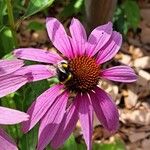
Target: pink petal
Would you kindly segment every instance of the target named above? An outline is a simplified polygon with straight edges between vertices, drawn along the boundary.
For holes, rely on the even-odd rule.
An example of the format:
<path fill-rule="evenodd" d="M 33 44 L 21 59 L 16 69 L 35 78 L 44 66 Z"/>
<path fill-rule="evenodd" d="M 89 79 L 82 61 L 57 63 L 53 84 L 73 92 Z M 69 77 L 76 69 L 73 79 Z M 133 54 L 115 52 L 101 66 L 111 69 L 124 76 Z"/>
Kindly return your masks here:
<path fill-rule="evenodd" d="M 0 60 L 0 77 L 3 76 L 4 76 L 13 72 L 17 70 L 24 65 L 23 61 L 21 60 L 16 59 L 14 60 Z"/>
<path fill-rule="evenodd" d="M 112 132 L 114 132 L 118 129 L 119 123 L 119 116 L 118 111 L 116 106 L 109 95 L 106 92 L 101 89 L 97 87 L 94 91 L 96 92 L 91 92 L 90 95 L 92 103 L 94 110 L 95 111 L 98 118 L 102 125 L 108 130 Z"/>
<path fill-rule="evenodd" d="M 88 56 L 92 56 L 94 55 L 107 43 L 111 36 L 112 32 L 112 24 L 113 23 L 109 22 L 107 24 L 100 26 L 94 29 L 91 33 L 88 40 L 87 49 L 86 54 L 87 52 Z"/>
<path fill-rule="evenodd" d="M 38 121 L 42 118 L 53 103 L 55 101 L 56 97 L 60 95 L 61 93 L 61 89 L 64 87 L 61 85 L 56 85 L 50 88 L 39 96 L 36 100 L 37 101 L 34 101 L 28 110 L 27 113 L 28 115 L 29 113 L 30 117 L 28 121 L 22 123 L 22 128 L 24 132 L 27 132 L 33 128 Z"/>
<path fill-rule="evenodd" d="M 0 130 L 0 150 L 18 150 L 18 149 L 15 143 L 12 138 L 10 138 L 1 128 Z"/>
<path fill-rule="evenodd" d="M 55 64 L 61 60 L 63 59 L 56 53 L 55 53 L 45 50 L 34 48 L 19 48 L 21 49 L 16 49 L 13 53 L 17 58 L 21 58 L 22 59 L 35 61 L 40 62 Z"/>
<path fill-rule="evenodd" d="M 78 19 L 73 18 L 71 22 L 70 28 L 70 32 L 72 37 L 72 42 L 75 43 L 71 45 L 73 45 L 73 51 L 76 57 L 78 55 L 83 55 L 85 52 L 85 44 L 87 41 L 87 37 L 86 32 L 83 26 Z"/>
<path fill-rule="evenodd" d="M 85 140 L 87 146 L 87 150 L 92 150 L 92 141 L 93 125 L 93 112 L 92 107 L 90 103 L 88 95 L 84 94 L 86 95 L 79 96 L 80 101 L 79 112 L 79 118 L 81 125 L 82 130 L 83 132 L 83 136 Z"/>
<path fill-rule="evenodd" d="M 2 77 L 0 77 L 0 97 L 7 95 L 16 91 L 24 85 L 29 82 L 42 80 L 45 79 L 49 78 L 55 75 L 55 72 L 51 71 L 48 66 L 44 65 L 29 65 L 31 66 L 26 66 L 19 69 L 13 73 Z"/>
<path fill-rule="evenodd" d="M 30 116 L 25 113 L 17 110 L 16 110 L 3 107 L 0 107 L 0 124 L 6 125 L 11 124 L 15 124 L 25 121 L 27 121 L 29 117 Z"/>
<path fill-rule="evenodd" d="M 97 58 L 97 63 L 100 64 L 101 64 L 111 59 L 116 55 L 120 48 L 122 43 L 122 37 L 120 33 L 113 31 L 112 35 L 110 39 L 106 45 L 100 50 L 102 51 L 99 51 Z"/>
<path fill-rule="evenodd" d="M 49 37 L 53 44 L 61 53 L 69 58 L 73 55 L 72 52 L 72 50 L 68 36 L 66 33 L 64 28 L 62 24 L 55 18 L 50 17 L 46 19 L 46 26 Z"/>
<path fill-rule="evenodd" d="M 61 94 L 56 100 L 51 107 L 47 112 L 43 118 L 42 118 L 39 130 L 39 134 L 38 138 L 39 140 L 37 148 L 37 150 L 43 150 L 50 142 L 55 135 L 64 116 L 66 109 L 66 107 L 68 99 L 68 94 L 69 93 L 65 92 Z"/>
<path fill-rule="evenodd" d="M 28 80 L 28 82 L 37 81 L 49 78 L 55 75 L 55 72 L 51 70 L 49 66 L 47 65 L 29 65 L 31 66 L 26 66 L 21 68 L 14 73 L 13 75 L 25 76 Z"/>
<path fill-rule="evenodd" d="M 79 106 L 77 102 L 78 101 L 75 97 L 74 101 L 67 110 L 62 121 L 59 126 L 59 128 L 52 140 L 51 142 L 51 146 L 56 149 L 58 149 L 60 146 L 64 144 L 64 143 L 68 138 L 73 131 L 75 127 L 78 120 L 78 108 Z"/>
<path fill-rule="evenodd" d="M 0 77 L 0 97 L 2 97 L 14 92 L 17 91 L 17 90 L 28 82 L 27 78 L 23 76 L 14 76 L 10 74 L 2 77 Z"/>
<path fill-rule="evenodd" d="M 137 80 L 137 77 L 133 69 L 127 66 L 117 66 L 113 67 L 103 70 L 100 74 L 101 77 L 109 80 L 120 82 L 126 82 L 128 83 L 133 82 Z"/>

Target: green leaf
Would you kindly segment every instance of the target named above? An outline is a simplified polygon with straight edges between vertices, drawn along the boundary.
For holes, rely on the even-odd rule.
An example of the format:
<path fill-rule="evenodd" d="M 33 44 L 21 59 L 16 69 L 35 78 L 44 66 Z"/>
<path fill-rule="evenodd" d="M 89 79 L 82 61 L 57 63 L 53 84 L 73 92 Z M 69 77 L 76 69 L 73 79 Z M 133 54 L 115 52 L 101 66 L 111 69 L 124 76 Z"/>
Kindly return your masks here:
<path fill-rule="evenodd" d="M 124 10 L 126 17 L 127 20 L 131 28 L 132 27 L 134 29 L 136 29 L 139 23 L 140 19 L 140 12 L 137 2 L 133 0 L 126 0 L 123 4 L 122 6 Z"/>
<path fill-rule="evenodd" d="M 126 35 L 128 31 L 129 25 L 128 21 L 124 18 L 124 13 L 123 9 L 118 6 L 114 15 L 114 16 L 113 20 L 115 29 L 121 33 L 125 35 Z"/>
<path fill-rule="evenodd" d="M 65 146 L 61 149 L 64 150 L 77 150 L 77 145 L 75 139 L 73 135 L 71 135 L 64 145 Z"/>
<path fill-rule="evenodd" d="M 66 6 L 65 6 L 63 10 L 60 14 L 61 17 L 68 17 L 73 15 L 76 14 L 81 11 L 81 9 L 84 4 L 84 0 L 74 0 L 70 1 L 70 3 Z"/>
<path fill-rule="evenodd" d="M 0 25 L 0 32 L 6 27 L 4 25 Z"/>
<path fill-rule="evenodd" d="M 50 6 L 54 1 L 55 0 L 30 0 L 29 4 L 27 8 L 27 10 L 24 16 L 23 15 L 23 19 L 24 19 L 35 14 L 36 13 Z"/>
<path fill-rule="evenodd" d="M 34 30 L 34 31 L 43 30 L 45 29 L 45 25 L 42 25 L 44 24 L 36 21 L 33 21 L 29 23 L 27 27 L 27 29 Z"/>
<path fill-rule="evenodd" d="M 0 0 L 0 25 L 4 24 L 3 23 L 3 18 L 5 14 L 6 16 L 6 5 L 5 0 Z"/>
<path fill-rule="evenodd" d="M 23 135 L 21 139 L 19 141 L 19 146 L 20 150 L 35 150 L 36 149 L 38 134 L 38 126 L 35 126 L 31 131 Z"/>
<path fill-rule="evenodd" d="M 15 48 L 15 44 L 13 38 L 12 32 L 10 28 L 5 26 L 5 27 L 2 28 L 0 32 L 0 42 L 1 40 L 0 49 L 0 57 L 4 56 L 4 55 L 9 53 Z"/>
<path fill-rule="evenodd" d="M 18 18 L 20 18 L 20 14 L 24 13 L 23 14 L 26 12 L 26 9 L 24 5 L 25 5 L 26 1 L 24 0 L 14 0 L 13 3 L 13 9 L 14 19 L 15 17 L 17 22 Z"/>
<path fill-rule="evenodd" d="M 49 145 L 48 147 L 47 145 L 46 150 L 52 150 Z"/>
<path fill-rule="evenodd" d="M 13 52 L 9 53 L 3 56 L 3 59 L 11 59 L 15 57 L 13 56 L 12 53 Z"/>
<path fill-rule="evenodd" d="M 77 150 L 85 150 L 86 148 L 85 144 L 79 143 L 81 144 L 77 144 Z"/>
<path fill-rule="evenodd" d="M 22 88 L 15 94 L 14 99 L 16 103 L 17 108 L 23 111 L 26 111 L 30 106 L 33 101 L 41 94 L 50 87 L 49 86 L 49 85 L 47 80 L 41 80 L 43 81 L 39 81 L 31 83 L 26 85 Z"/>
<path fill-rule="evenodd" d="M 124 144 L 121 140 L 117 140 L 113 143 L 107 144 L 99 144 L 95 143 L 93 146 L 93 150 L 125 150 L 125 145 Z"/>
<path fill-rule="evenodd" d="M 59 83 L 59 81 L 57 77 L 53 77 L 49 79 L 48 78 L 48 82 L 50 86 L 50 87 L 58 83 Z"/>
<path fill-rule="evenodd" d="M 116 139 L 116 144 L 117 150 L 125 150 L 126 148 L 125 149 L 125 144 L 123 143 L 124 142 L 118 139 Z"/>

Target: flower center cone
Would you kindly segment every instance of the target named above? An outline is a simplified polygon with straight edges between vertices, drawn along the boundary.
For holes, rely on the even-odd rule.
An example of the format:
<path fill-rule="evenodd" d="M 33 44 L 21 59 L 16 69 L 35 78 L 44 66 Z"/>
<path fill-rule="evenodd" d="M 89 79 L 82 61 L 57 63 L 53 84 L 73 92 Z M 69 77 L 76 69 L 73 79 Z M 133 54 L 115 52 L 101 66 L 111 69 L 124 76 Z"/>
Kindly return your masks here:
<path fill-rule="evenodd" d="M 100 69 L 98 64 L 96 63 L 95 59 L 87 56 L 78 56 L 80 57 L 75 57 L 75 58 L 70 60 L 69 63 L 69 68 L 72 75 L 72 78 L 66 84 L 67 87 L 71 90 L 77 92 L 89 92 L 87 91 L 91 90 L 98 84 L 99 78 Z"/>

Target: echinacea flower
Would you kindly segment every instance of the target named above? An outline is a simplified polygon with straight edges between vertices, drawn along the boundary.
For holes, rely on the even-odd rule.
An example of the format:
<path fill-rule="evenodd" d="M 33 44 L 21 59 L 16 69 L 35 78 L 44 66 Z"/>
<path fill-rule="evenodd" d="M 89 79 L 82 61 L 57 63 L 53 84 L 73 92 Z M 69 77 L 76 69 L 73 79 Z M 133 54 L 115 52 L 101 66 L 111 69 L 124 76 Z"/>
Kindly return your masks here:
<path fill-rule="evenodd" d="M 12 109 L 3 107 L 0 106 L 0 125 L 11 125 L 19 123 L 25 121 L 27 121 L 29 117 L 30 116 L 26 114 L 26 113 Z M 18 150 L 18 149 L 15 143 L 12 138 L 8 136 L 6 132 L 1 128 L 0 129 L 0 150 Z"/>
<path fill-rule="evenodd" d="M 78 120 L 80 121 L 84 137 L 88 150 L 92 149 L 93 114 L 95 112 L 102 125 L 111 132 L 115 132 L 117 130 L 119 123 L 119 117 L 117 108 L 112 99 L 107 93 L 98 86 L 99 80 L 106 79 L 119 82 L 128 82 L 128 83 L 136 81 L 136 75 L 130 67 L 122 65 L 113 67 L 108 69 L 102 69 L 101 65 L 114 57 L 119 50 L 122 43 L 122 36 L 117 32 L 113 30 L 111 22 L 96 28 L 92 31 L 88 38 L 87 37 L 85 30 L 81 23 L 76 19 L 72 19 L 71 24 L 69 29 L 71 36 L 67 35 L 61 23 L 55 18 L 47 18 L 46 23 L 47 31 L 50 39 L 55 47 L 59 52 L 59 54 L 35 48 L 22 48 L 14 50 L 14 55 L 18 58 L 25 60 L 30 60 L 44 63 L 40 65 L 25 66 L 12 73 L 5 76 L 7 83 L 5 92 L 7 95 L 7 88 L 9 87 L 8 93 L 14 92 L 14 88 L 11 92 L 12 85 L 17 86 L 26 82 L 31 82 L 55 76 L 57 76 L 60 82 L 43 93 L 35 100 L 27 111 L 30 116 L 29 120 L 22 124 L 24 132 L 28 132 L 30 130 L 40 121 L 40 125 L 39 129 L 37 150 L 42 150 L 50 143 L 52 147 L 56 149 L 62 145 L 69 136 L 75 127 Z M 49 65 L 52 65 L 56 67 L 56 72 L 54 72 L 49 69 Z M 9 82 L 12 78 L 16 78 L 14 84 Z M 21 78 L 25 78 L 25 81 L 16 82 Z M 2 81 L 5 86 L 5 81 L 0 79 L 0 86 Z M 70 99 L 70 95 L 75 94 L 74 98 Z"/>

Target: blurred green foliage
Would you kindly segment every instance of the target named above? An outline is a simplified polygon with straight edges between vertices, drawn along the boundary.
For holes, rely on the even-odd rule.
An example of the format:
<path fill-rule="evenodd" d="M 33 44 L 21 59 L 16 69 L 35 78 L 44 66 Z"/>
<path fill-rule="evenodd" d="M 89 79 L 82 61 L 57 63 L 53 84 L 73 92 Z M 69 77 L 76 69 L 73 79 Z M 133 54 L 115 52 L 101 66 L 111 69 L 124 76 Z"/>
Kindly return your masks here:
<path fill-rule="evenodd" d="M 137 1 L 133 0 L 125 0 L 120 4 L 118 4 L 115 12 L 113 20 L 114 24 L 114 25 L 118 31 L 119 31 L 124 34 L 126 34 L 127 33 L 129 29 L 133 29 L 135 31 L 137 29 L 140 19 L 140 12 L 139 7 L 137 3 Z"/>
<path fill-rule="evenodd" d="M 61 13 L 60 12 L 60 17 L 65 18 L 77 15 L 79 13 L 83 13 L 84 5 L 84 0 L 71 0 L 69 3 L 65 4 L 65 5 Z"/>
<path fill-rule="evenodd" d="M 16 44 L 17 36 L 17 31 L 21 23 L 24 19 L 28 19 L 34 15 L 38 13 L 45 15 L 45 14 L 49 15 L 48 11 L 45 10 L 51 6 L 56 7 L 61 5 L 61 9 L 59 11 L 58 17 L 65 20 L 74 16 L 78 16 L 80 19 L 84 19 L 84 0 L 67 0 L 63 1 L 57 0 L 0 0 L 0 58 L 7 59 L 12 58 L 11 52 L 18 46 L 20 46 Z M 44 80 L 45 81 L 40 81 L 26 85 L 16 92 L 5 97 L 1 99 L 0 104 L 4 106 L 16 109 L 23 111 L 26 111 L 31 104 L 43 91 L 47 89 L 54 84 L 58 82 L 57 78 L 53 78 L 48 81 Z M 135 30 L 138 26 L 140 20 L 140 16 L 138 4 L 135 0 L 125 0 L 118 4 L 113 19 L 114 25 L 120 33 L 126 34 L 130 28 L 131 29 Z M 7 126 L 6 129 L 8 133 L 14 138 L 15 138 L 19 146 L 20 150 L 35 150 L 38 134 L 38 125 L 34 128 L 27 134 L 23 134 L 20 128 L 20 125 L 15 125 L 11 126 Z M 124 144 L 121 141 L 117 140 L 111 144 L 93 144 L 93 150 L 125 150 Z M 60 150 L 86 150 L 85 144 L 82 143 L 78 144 L 75 140 L 74 136 L 72 134 L 65 144 Z M 29 22 L 26 30 L 32 30 L 36 31 L 45 29 L 45 25 L 39 22 L 35 21 Z M 50 147 L 47 147 L 47 150 L 50 150 Z"/>
<path fill-rule="evenodd" d="M 50 6 L 54 1 L 55 0 L 30 0 L 26 11 L 24 15 L 23 14 L 23 19 L 28 18 L 28 17 L 33 15 L 42 10 Z"/>
<path fill-rule="evenodd" d="M 121 140 L 117 139 L 112 143 L 110 144 L 104 144 L 100 143 L 102 144 L 97 143 L 93 143 L 93 150 L 125 150 L 125 146 L 123 142 Z M 83 143 L 77 143 L 75 140 L 74 136 L 72 134 L 69 139 L 68 139 L 64 145 L 60 150 L 85 150 L 86 148 L 85 144 Z"/>
<path fill-rule="evenodd" d="M 27 29 L 34 30 L 34 31 L 43 30 L 45 29 L 45 25 L 41 23 L 36 21 L 33 21 L 29 23 L 27 27 Z"/>
<path fill-rule="evenodd" d="M 16 42 L 17 42 L 17 29 L 19 26 L 22 20 L 26 19 L 35 14 L 49 7 L 54 1 L 55 0 L 28 0 L 30 1 L 22 0 L 14 0 L 16 1 L 8 0 L 0 0 L 0 42 L 1 40 L 0 48 L 1 52 L 0 53 L 0 57 L 2 57 L 6 54 L 12 51 L 12 50 L 18 46 Z M 35 30 L 42 27 L 43 26 L 38 23 L 32 23 L 28 26 L 31 28 L 34 28 Z"/>
<path fill-rule="evenodd" d="M 6 54 L 10 53 L 15 47 L 15 42 L 14 44 L 13 36 L 12 32 L 10 28 L 6 26 L 3 26 L 3 27 L 0 32 L 0 42 L 1 40 L 0 49 L 1 50 L 0 55 L 3 56 Z"/>

